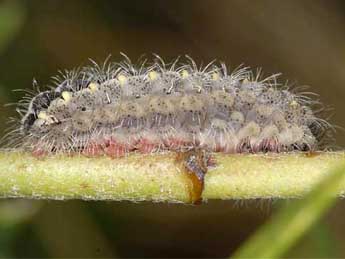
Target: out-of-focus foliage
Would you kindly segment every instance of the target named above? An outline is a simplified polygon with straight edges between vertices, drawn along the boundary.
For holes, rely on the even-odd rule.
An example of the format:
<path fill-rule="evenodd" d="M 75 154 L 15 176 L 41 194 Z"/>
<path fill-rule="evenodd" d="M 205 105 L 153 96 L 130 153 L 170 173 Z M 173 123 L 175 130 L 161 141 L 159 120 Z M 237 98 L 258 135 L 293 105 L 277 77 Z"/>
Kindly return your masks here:
<path fill-rule="evenodd" d="M 13 1 L 5 1 L 0 4 L 0 54 L 10 43 L 14 38 L 19 31 L 23 24 L 25 15 L 23 6 L 15 0 Z"/>
<path fill-rule="evenodd" d="M 25 18 L 25 10 L 21 3 L 15 0 L 13 1 L 4 1 L 0 3 L 0 55 L 4 51 L 19 32 L 24 22 Z M 5 96 L 9 94 L 6 93 L 6 87 L 1 85 L 1 77 L 0 79 L 0 102 L 3 102 L 5 100 Z"/>
<path fill-rule="evenodd" d="M 254 235 L 236 252 L 233 258 L 279 258 L 291 248 L 311 227 L 331 206 L 335 201 L 341 185 L 345 178 L 345 164 L 332 170 L 326 178 L 307 195 L 304 199 L 297 201 L 282 209 Z"/>

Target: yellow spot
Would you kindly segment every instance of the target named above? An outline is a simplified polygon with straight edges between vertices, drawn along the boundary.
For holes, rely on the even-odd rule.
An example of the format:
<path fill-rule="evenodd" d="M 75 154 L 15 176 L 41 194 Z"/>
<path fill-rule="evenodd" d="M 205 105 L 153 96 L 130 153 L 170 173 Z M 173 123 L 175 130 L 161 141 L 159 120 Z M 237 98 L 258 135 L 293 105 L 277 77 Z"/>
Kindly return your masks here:
<path fill-rule="evenodd" d="M 188 71 L 186 70 L 182 70 L 181 75 L 183 79 L 187 78 L 189 75 Z"/>
<path fill-rule="evenodd" d="M 245 84 L 249 83 L 250 81 L 246 78 L 245 78 L 242 83 Z"/>
<path fill-rule="evenodd" d="M 252 136 L 257 136 L 260 132 L 260 127 L 255 123 L 251 124 L 253 125 L 248 126 L 249 132 L 250 132 Z"/>
<path fill-rule="evenodd" d="M 290 101 L 290 106 L 293 107 L 297 107 L 298 105 L 298 104 L 294 99 L 291 103 Z"/>
<path fill-rule="evenodd" d="M 247 137 L 251 137 L 258 136 L 260 132 L 260 128 L 259 125 L 254 122 L 249 122 L 246 126 L 241 129 L 240 130 L 238 134 L 239 138 L 243 139 L 243 138 Z"/>
<path fill-rule="evenodd" d="M 67 102 L 69 102 L 70 101 L 72 97 L 70 92 L 66 91 L 63 91 L 62 94 L 62 98 Z"/>
<path fill-rule="evenodd" d="M 123 75 L 119 75 L 117 78 L 121 86 L 123 86 L 127 81 L 127 77 Z"/>
<path fill-rule="evenodd" d="M 237 122 L 242 123 L 244 122 L 244 116 L 241 112 L 235 111 L 233 112 L 232 113 L 230 117 L 232 120 Z"/>
<path fill-rule="evenodd" d="M 92 93 L 98 90 L 99 84 L 97 83 L 91 82 L 88 87 L 89 87 L 89 88 Z"/>
<path fill-rule="evenodd" d="M 215 72 L 216 73 L 212 73 L 212 80 L 216 81 L 217 80 L 219 79 L 219 74 Z"/>
<path fill-rule="evenodd" d="M 39 111 L 38 118 L 38 119 L 47 120 L 48 118 L 48 116 L 46 112 L 45 111 L 41 111 L 40 113 Z"/>
<path fill-rule="evenodd" d="M 157 79 L 158 77 L 158 73 L 154 71 L 151 71 L 151 73 L 150 71 L 148 75 L 150 80 L 152 81 Z"/>

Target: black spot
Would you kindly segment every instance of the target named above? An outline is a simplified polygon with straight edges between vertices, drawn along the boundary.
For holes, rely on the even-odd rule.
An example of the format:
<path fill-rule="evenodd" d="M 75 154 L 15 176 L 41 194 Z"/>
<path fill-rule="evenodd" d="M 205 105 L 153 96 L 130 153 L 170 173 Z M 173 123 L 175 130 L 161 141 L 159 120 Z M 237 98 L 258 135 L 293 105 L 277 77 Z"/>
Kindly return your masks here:
<path fill-rule="evenodd" d="M 317 121 L 313 121 L 312 123 L 308 125 L 308 127 L 310 130 L 312 134 L 317 140 L 318 141 L 322 140 L 326 134 L 327 133 L 327 129 L 325 127 L 321 127 L 319 123 Z"/>
<path fill-rule="evenodd" d="M 308 144 L 304 143 L 302 143 L 302 144 L 298 146 L 296 143 L 295 147 L 296 145 L 296 149 L 298 149 L 300 151 L 307 152 L 305 151 L 310 151 L 311 149 L 311 148 Z"/>
<path fill-rule="evenodd" d="M 34 123 L 34 122 L 36 119 L 36 117 L 34 113 L 30 113 L 23 122 L 23 129 L 24 133 L 26 133 Z"/>
<path fill-rule="evenodd" d="M 54 99 L 59 98 L 61 94 L 54 91 L 45 91 L 40 93 L 33 98 L 31 102 L 31 110 L 28 111 L 28 114 L 25 119 L 22 123 L 23 128 L 23 132 L 26 133 L 31 127 L 34 123 L 37 118 L 37 114 L 42 110 L 48 108 L 50 104 Z"/>

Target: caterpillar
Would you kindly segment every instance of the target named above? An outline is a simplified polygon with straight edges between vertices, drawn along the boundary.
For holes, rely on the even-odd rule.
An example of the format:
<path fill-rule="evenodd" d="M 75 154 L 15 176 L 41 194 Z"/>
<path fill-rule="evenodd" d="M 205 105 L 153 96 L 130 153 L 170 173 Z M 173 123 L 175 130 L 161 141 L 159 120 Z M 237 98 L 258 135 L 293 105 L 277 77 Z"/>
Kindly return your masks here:
<path fill-rule="evenodd" d="M 184 62 L 177 59 L 167 63 L 156 54 L 150 63 L 146 59 L 134 65 L 125 54 L 122 62 L 110 62 L 108 58 L 104 63 L 98 64 L 92 60 L 90 65 L 69 71 L 64 71 L 54 78 L 52 85 L 44 91 L 26 95 L 18 104 L 17 110 L 20 115 L 15 121 L 13 130 L 8 133 L 6 137 L 8 146 L 30 151 L 36 156 L 61 153 L 76 153 L 91 156 L 106 155 L 113 158 L 122 157 L 132 152 L 149 153 L 172 151 L 188 154 L 184 159 L 186 168 L 197 176 L 198 181 L 203 181 L 203 176 L 212 160 L 208 154 L 215 152 L 230 153 L 288 152 L 295 151 L 313 151 L 325 148 L 333 125 L 316 115 L 321 111 L 313 108 L 321 104 L 318 100 L 314 100 L 305 93 L 291 88 L 286 84 L 282 85 L 276 81 L 279 74 L 263 77 L 260 70 L 254 71 L 247 67 L 242 66 L 230 72 L 224 63 L 211 62 L 205 66 L 198 66 L 194 60 L 187 55 Z"/>

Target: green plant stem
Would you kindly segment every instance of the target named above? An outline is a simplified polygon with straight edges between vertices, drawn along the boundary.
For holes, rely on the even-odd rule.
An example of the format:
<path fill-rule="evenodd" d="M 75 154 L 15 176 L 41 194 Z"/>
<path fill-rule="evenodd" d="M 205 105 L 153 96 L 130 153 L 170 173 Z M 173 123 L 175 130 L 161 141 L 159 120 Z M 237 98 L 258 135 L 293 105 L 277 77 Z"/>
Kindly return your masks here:
<path fill-rule="evenodd" d="M 38 159 L 27 153 L 13 152 L 0 152 L 0 198 L 16 197 L 63 200 L 70 199 L 101 200 L 126 200 L 139 201 L 144 200 L 178 202 L 189 202 L 191 183 L 176 160 L 176 154 L 172 153 L 151 155 L 133 154 L 125 158 L 111 159 L 107 157 L 89 158 L 81 156 L 50 156 Z M 301 197 L 329 173 L 330 169 L 342 162 L 345 162 L 345 152 L 337 153 L 323 153 L 310 155 L 298 153 L 294 154 L 283 154 L 253 155 L 249 154 L 237 155 L 215 154 L 217 165 L 206 174 L 203 199 L 244 199 L 267 198 L 286 198 Z M 342 190 L 345 191 L 345 183 L 342 183 Z"/>

